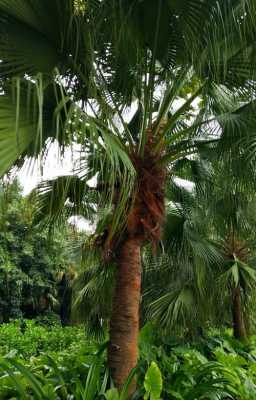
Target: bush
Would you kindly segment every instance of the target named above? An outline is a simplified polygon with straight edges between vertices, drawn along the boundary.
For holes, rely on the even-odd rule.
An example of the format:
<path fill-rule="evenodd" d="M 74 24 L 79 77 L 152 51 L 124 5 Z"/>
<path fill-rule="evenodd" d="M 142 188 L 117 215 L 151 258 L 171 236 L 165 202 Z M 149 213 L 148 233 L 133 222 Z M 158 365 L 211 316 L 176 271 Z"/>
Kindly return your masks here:
<path fill-rule="evenodd" d="M 106 364 L 106 344 L 100 344 L 90 341 L 85 341 L 83 329 L 78 327 L 62 328 L 56 326 L 48 328 L 36 325 L 34 321 L 27 321 L 27 328 L 23 336 L 19 331 L 19 326 L 17 322 L 2 326 L 0 330 L 0 351 L 4 355 L 6 347 L 2 345 L 6 336 L 9 353 L 0 359 L 0 399 L 42 399 L 57 400 L 61 399 L 78 400 L 126 400 L 125 392 L 119 395 L 111 382 Z M 165 400 L 256 400 L 256 336 L 249 343 L 243 344 L 233 339 L 228 332 L 212 332 L 192 343 L 186 343 L 182 340 L 157 335 L 155 328 L 149 325 L 142 330 L 140 340 L 140 360 L 136 372 L 138 379 L 138 389 L 133 399 Z"/>
<path fill-rule="evenodd" d="M 140 368 L 144 371 L 152 361 L 157 363 L 161 371 L 163 378 L 163 390 L 162 399 L 175 400 L 224 399 L 243 400 L 256 400 L 256 337 L 252 337 L 250 343 L 242 343 L 232 338 L 229 332 L 209 332 L 207 336 L 200 338 L 192 343 L 187 343 L 180 339 L 164 337 L 160 338 L 154 334 L 154 328 L 148 325 L 141 331 L 141 339 L 140 346 L 141 352 Z"/>
<path fill-rule="evenodd" d="M 40 325 L 47 328 L 50 327 L 56 327 L 56 326 L 60 327 L 61 325 L 61 323 L 59 315 L 53 312 L 48 312 L 47 314 L 41 315 L 36 318 L 35 319 L 35 323 L 38 325 Z"/>
<path fill-rule="evenodd" d="M 82 345 L 85 343 L 84 331 L 82 327 L 67 327 L 63 328 L 55 324 L 49 327 L 40 324 L 35 320 L 25 320 L 25 327 L 21 329 L 20 321 L 16 320 L 8 324 L 4 324 L 0 326 L 0 355 L 5 355 L 11 352 L 15 352 L 16 355 L 26 359 L 44 353 L 59 352 L 68 349 L 73 346 Z"/>

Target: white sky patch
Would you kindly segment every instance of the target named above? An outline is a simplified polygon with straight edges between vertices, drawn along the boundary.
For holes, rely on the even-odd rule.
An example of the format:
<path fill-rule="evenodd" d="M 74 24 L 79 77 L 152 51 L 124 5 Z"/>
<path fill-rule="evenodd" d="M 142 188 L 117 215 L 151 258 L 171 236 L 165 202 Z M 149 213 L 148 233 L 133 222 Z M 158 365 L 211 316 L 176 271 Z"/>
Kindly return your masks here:
<path fill-rule="evenodd" d="M 78 164 L 81 153 L 81 149 L 79 145 L 75 145 L 66 149 L 64 154 L 62 156 L 56 141 L 49 145 L 48 153 L 43 163 L 43 169 L 39 161 L 34 162 L 31 164 L 27 161 L 18 174 L 19 180 L 23 188 L 23 194 L 27 195 L 42 181 L 54 179 L 60 176 L 72 174 L 75 172 L 75 168 Z M 96 228 L 95 223 L 92 223 L 81 216 L 77 215 L 69 218 L 69 223 L 74 226 L 80 231 L 84 231 L 88 234 L 92 234 Z M 133 102 L 130 107 L 127 108 L 122 116 L 125 123 L 129 123 L 137 109 L 137 102 Z M 186 189 L 192 191 L 195 186 L 193 182 L 176 177 L 174 179 L 177 185 Z M 182 98 L 178 98 L 172 103 L 171 111 L 175 112 L 184 104 L 186 100 Z M 115 126 L 119 129 L 123 127 L 120 119 L 117 115 L 114 119 Z M 95 187 L 97 182 L 97 175 L 87 182 L 90 187 Z M 199 97 L 193 101 L 192 105 L 194 109 L 198 109 Z M 86 110 L 89 115 L 94 115 L 91 109 L 88 106 Z M 161 97 L 163 88 L 159 88 L 158 93 L 159 97 Z"/>
<path fill-rule="evenodd" d="M 96 225 L 95 223 L 90 223 L 88 220 L 81 216 L 77 216 L 77 215 L 69 218 L 68 222 L 72 225 L 79 231 L 83 231 L 88 234 L 92 234 L 95 231 Z"/>
<path fill-rule="evenodd" d="M 30 193 L 40 182 L 53 179 L 59 176 L 67 175 L 75 173 L 75 167 L 79 161 L 80 155 L 80 146 L 75 145 L 66 149 L 63 156 L 60 155 L 59 147 L 57 142 L 54 142 L 49 145 L 48 153 L 43 164 L 43 170 L 41 170 L 39 161 L 33 162 L 31 165 L 28 160 L 17 175 L 23 188 L 23 194 L 26 195 Z M 83 231 L 87 234 L 91 234 L 95 231 L 96 225 L 83 217 L 77 215 L 69 218 L 68 222 L 72 225 L 74 225 L 78 231 Z M 95 176 L 86 183 L 91 187 L 95 187 L 97 182 L 97 177 Z"/>
<path fill-rule="evenodd" d="M 79 160 L 80 154 L 80 147 L 76 145 L 67 148 L 63 156 L 60 155 L 60 151 L 57 142 L 53 142 L 53 143 L 49 145 L 48 153 L 43 164 L 43 168 L 41 169 L 39 160 L 31 162 L 27 160 L 24 165 L 18 174 L 19 180 L 23 188 L 23 194 L 26 195 L 30 193 L 39 183 L 45 180 L 53 179 L 59 176 L 68 175 L 74 173 L 74 169 L 77 161 Z"/>
<path fill-rule="evenodd" d="M 79 154 L 80 147 L 74 144 L 73 148 L 68 147 L 65 151 L 64 156 L 60 157 L 59 148 L 56 141 L 49 146 L 49 150 L 46 158 L 43 164 L 43 171 L 41 170 L 39 162 L 33 162 L 32 168 L 27 161 L 19 173 L 18 172 L 18 177 L 23 188 L 23 194 L 26 195 L 30 193 L 39 183 L 45 180 L 53 179 L 59 176 L 71 174 L 74 170 L 75 163 L 79 160 L 80 155 Z M 123 118 L 126 123 L 130 121 L 137 109 L 137 102 L 135 101 L 124 111 Z M 173 102 L 172 111 L 175 112 L 186 101 L 183 99 L 178 99 Z M 117 115 L 114 120 L 115 125 L 120 129 L 122 124 Z M 86 112 L 93 117 L 93 112 L 88 105 Z M 196 107 L 198 105 L 194 102 L 201 100 L 195 99 L 192 105 Z M 92 178 L 92 185 L 95 185 L 96 178 Z M 158 94 L 161 98 L 161 87 L 158 90 Z"/>

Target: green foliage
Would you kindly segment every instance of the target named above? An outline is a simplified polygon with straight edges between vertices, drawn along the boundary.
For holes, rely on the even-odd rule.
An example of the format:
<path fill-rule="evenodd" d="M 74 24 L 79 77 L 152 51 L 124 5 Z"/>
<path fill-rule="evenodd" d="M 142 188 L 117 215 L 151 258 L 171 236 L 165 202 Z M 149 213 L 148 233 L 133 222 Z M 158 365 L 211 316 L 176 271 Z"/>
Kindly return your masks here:
<path fill-rule="evenodd" d="M 76 359 L 68 354 L 63 353 L 60 358 L 46 356 L 36 360 L 36 363 L 28 365 L 23 365 L 20 360 L 11 359 L 2 361 L 0 364 L 3 373 L 1 377 L 2 384 L 0 393 L 3 399 L 9 399 L 10 394 L 16 396 L 21 399 L 52 399 L 52 400 L 72 398 L 84 400 L 93 400 L 97 394 L 101 391 L 100 384 L 100 372 L 104 372 L 104 368 L 102 358 L 94 354 L 88 355 L 80 348 L 80 354 L 76 353 Z M 10 369 L 15 372 L 15 383 L 10 378 Z"/>
<path fill-rule="evenodd" d="M 51 327 L 60 326 L 60 320 L 59 315 L 53 312 L 49 312 L 46 314 L 40 315 L 34 319 L 34 320 L 36 324 L 48 328 L 46 327 Z"/>
<path fill-rule="evenodd" d="M 161 371 L 163 382 L 163 386 L 162 399 L 194 400 L 205 399 L 216 399 L 251 400 L 255 399 L 256 380 L 255 369 L 256 354 L 254 345 L 255 339 L 253 337 L 249 345 L 242 344 L 231 337 L 230 332 L 225 333 L 211 332 L 208 336 L 202 337 L 191 343 L 187 342 L 183 339 L 171 338 L 155 334 L 155 339 L 147 333 L 151 330 L 156 333 L 157 328 L 145 326 L 147 334 L 142 329 L 141 341 L 140 345 L 141 351 L 141 358 L 140 363 L 142 371 L 146 371 L 147 366 L 156 363 Z M 156 384 L 157 378 L 153 383 Z"/>
<path fill-rule="evenodd" d="M 118 400 L 120 399 L 118 390 L 115 388 L 111 388 L 113 389 L 109 389 L 104 395 L 106 400 Z"/>
<path fill-rule="evenodd" d="M 97 174 L 100 183 L 105 183 L 103 189 L 99 194 L 100 207 L 109 207 L 112 211 L 110 239 L 117 233 L 117 237 L 123 233 L 129 208 L 137 189 L 137 173 L 132 155 L 136 154 L 143 159 L 146 142 L 149 138 L 149 127 L 152 132 L 156 150 L 163 149 L 159 164 L 172 167 L 174 162 L 188 155 L 198 153 L 205 142 L 212 141 L 213 133 L 217 139 L 227 125 L 234 127 L 239 135 L 244 127 L 243 112 L 235 113 L 241 106 L 249 105 L 254 97 L 255 59 L 253 48 L 255 40 L 255 11 L 254 0 L 229 0 L 225 2 L 188 0 L 184 1 L 133 1 L 131 5 L 126 1 L 107 0 L 99 1 L 67 0 L 64 7 L 62 0 L 44 1 L 15 0 L 11 3 L 0 0 L 1 17 L 0 42 L 2 89 L 0 113 L 0 161 L 0 173 L 4 174 L 14 165 L 21 166 L 27 157 L 35 158 L 41 155 L 42 163 L 50 141 L 56 139 L 62 148 L 75 142 L 81 146 L 81 157 L 74 167 L 74 172 L 81 172 L 80 188 L 85 196 L 85 201 L 81 203 L 81 196 L 74 196 L 72 206 L 77 200 L 83 211 L 88 203 L 87 189 L 83 183 Z M 41 190 L 42 198 L 40 209 L 48 209 L 48 218 L 56 220 L 69 209 L 70 192 L 48 181 Z M 126 112 L 132 104 L 137 107 L 135 120 L 133 124 L 126 123 Z M 172 105 L 181 98 L 186 99 L 177 111 Z M 246 112 L 246 121 L 255 120 L 254 113 Z M 196 100 L 204 105 L 201 109 L 195 109 L 192 103 Z M 118 186 L 118 202 L 115 195 Z"/>
<path fill-rule="evenodd" d="M 13 165 L 20 167 L 27 158 L 40 158 L 43 164 L 50 141 L 57 140 L 64 154 L 65 146 L 73 144 L 81 147 L 81 157 L 73 169 L 80 177 L 63 177 L 40 186 L 38 204 L 39 213 L 51 221 L 59 221 L 74 211 L 90 214 L 91 209 L 109 209 L 111 218 L 107 232 L 103 232 L 105 253 L 111 253 L 110 241 L 117 246 L 128 233 L 127 216 L 134 200 L 143 196 L 144 188 L 142 183 L 152 167 L 167 169 L 168 178 L 175 174 L 175 162 L 200 155 L 205 145 L 215 151 L 226 149 L 225 144 L 241 151 L 242 146 L 251 149 L 244 160 L 255 158 L 255 29 L 256 13 L 255 0 L 199 1 L 194 0 L 174 1 L 136 0 L 132 2 L 111 0 L 94 1 L 56 0 L 51 1 L 33 0 L 0 0 L 0 73 L 1 77 L 0 116 L 0 175 L 8 172 Z M 3 214 L 0 238 L 1 249 L 0 272 L 1 285 L 0 290 L 2 320 L 30 313 L 45 311 L 56 301 L 53 272 L 63 263 L 59 261 L 60 251 L 46 245 L 46 232 L 35 229 L 27 216 L 19 220 L 15 209 Z M 179 270 L 171 285 L 166 284 L 167 293 L 160 292 L 160 301 L 153 296 L 153 316 L 163 325 L 185 325 L 190 316 L 199 325 L 208 309 L 203 307 L 207 285 L 213 276 L 208 272 L 214 263 L 207 260 L 215 254 L 205 251 L 205 241 L 195 240 L 195 230 L 191 229 L 194 219 L 190 218 L 190 222 L 184 221 L 179 255 L 187 248 L 186 265 L 181 258 L 184 275 Z M 232 397 L 237 389 L 232 378 L 216 360 L 212 362 L 194 350 L 180 355 L 180 375 L 171 374 L 167 382 L 172 385 L 163 395 L 187 399 Z M 17 374 L 30 385 L 28 390 L 18 386 L 19 395 L 46 398 L 65 397 L 75 391 L 75 397 L 95 397 L 98 371 L 98 362 L 90 364 L 85 385 L 66 388 L 59 376 L 57 390 L 48 374 L 42 385 L 40 372 L 30 371 L 19 362 L 13 361 L 3 367 L 17 384 Z M 95 277 L 87 273 L 84 289 L 79 287 L 81 298 L 89 304 L 87 293 L 93 292 L 93 298 L 97 298 L 95 288 L 98 282 L 108 282 L 111 277 L 100 273 Z M 93 200 L 87 182 L 93 176 L 97 178 L 98 201 Z M 135 124 L 126 123 L 125 113 L 132 104 L 137 107 Z M 244 265 L 242 279 L 252 277 L 252 270 L 247 267 L 248 263 Z M 93 311 L 94 319 L 101 324 L 102 320 L 97 303 Z M 147 164 L 149 144 L 155 160 Z M 232 271 L 236 282 L 239 276 L 237 266 Z M 150 214 L 153 207 L 144 200 L 144 205 Z M 108 291 L 102 290 L 101 307 Z M 176 110 L 175 103 L 181 98 L 185 99 Z M 248 292 L 241 286 L 242 301 Z M 146 380 L 147 397 L 152 388 Z M 192 105 L 196 101 L 203 106 L 197 109 Z M 110 311 L 105 307 L 104 318 Z M 26 205 L 19 197 L 21 205 Z"/>
<path fill-rule="evenodd" d="M 73 347 L 77 342 L 81 345 L 84 341 L 84 333 L 82 329 L 78 327 L 67 327 L 63 328 L 59 325 L 55 325 L 51 327 L 42 326 L 39 320 L 24 320 L 25 326 L 24 330 L 21 330 L 21 324 L 18 320 L 11 323 L 0 325 L 0 354 L 3 355 L 8 354 L 16 355 L 25 359 L 28 359 L 41 353 L 54 353 Z"/>
<path fill-rule="evenodd" d="M 203 151 L 201 158 L 191 160 L 187 158 L 176 163 L 173 168 L 178 177 L 186 179 L 184 187 L 177 184 L 170 178 L 166 185 L 166 196 L 169 202 L 166 211 L 166 218 L 163 234 L 162 245 L 157 255 L 153 255 L 148 249 L 144 251 L 143 262 L 144 271 L 143 278 L 143 319 L 154 321 L 160 326 L 170 332 L 192 335 L 197 335 L 202 327 L 217 326 L 233 326 L 235 335 L 241 337 L 242 325 L 245 336 L 255 332 L 255 261 L 255 174 L 250 165 L 244 165 L 244 175 L 237 176 L 236 172 L 240 164 L 239 159 L 232 158 L 220 159 L 211 154 L 211 162 Z M 234 297 L 235 289 L 240 297 L 241 306 L 239 312 L 234 313 L 235 305 Z M 237 329 L 237 314 L 244 323 Z M 242 149 L 240 157 L 244 157 Z"/>
<path fill-rule="evenodd" d="M 162 390 L 162 384 L 163 386 L 161 373 L 157 364 L 153 361 L 152 361 L 150 366 L 147 371 L 145 378 L 144 385 L 146 392 L 144 396 L 144 400 L 150 399 L 151 400 L 158 400 L 160 397 Z"/>
<path fill-rule="evenodd" d="M 138 377 L 138 388 L 133 396 L 133 400 L 145 399 L 160 400 L 256 400 L 256 337 L 252 337 L 248 344 L 244 344 L 232 338 L 231 332 L 210 331 L 208 335 L 189 343 L 184 340 L 165 336 L 150 325 L 145 327 L 142 331 L 140 339 L 140 358 L 138 366 L 130 375 L 124 389 L 120 394 L 113 386 L 106 364 L 105 343 L 100 345 L 86 339 L 83 331 L 80 327 L 64 328 L 56 327 L 47 329 L 27 320 L 28 328 L 24 335 L 19 334 L 17 323 L 7 324 L 2 327 L 0 347 L 2 356 L 0 358 L 0 398 L 4 400 L 15 398 L 23 400 L 36 399 L 58 400 L 62 399 L 91 400 L 127 400 L 127 387 L 136 373 Z M 3 346 L 4 336 L 11 344 L 6 355 L 7 348 Z M 33 347 L 33 343 L 41 340 L 41 347 Z M 20 350 L 14 352 L 15 347 Z M 22 342 L 21 336 L 25 337 Z"/>
<path fill-rule="evenodd" d="M 65 232 L 56 231 L 53 236 L 49 236 L 48 229 L 34 225 L 32 216 L 34 207 L 33 201 L 22 196 L 21 188 L 16 180 L 12 183 L 8 182 L 1 182 L 0 193 L 0 321 L 8 321 L 9 318 L 18 318 L 24 315 L 30 317 L 41 314 L 53 309 L 57 310 L 58 302 L 58 296 L 56 282 L 57 273 L 65 270 L 67 263 L 65 240 Z"/>
<path fill-rule="evenodd" d="M 0 347 L 2 355 L 0 359 L 0 399 L 8 399 L 15 397 L 22 399 L 74 399 L 89 400 L 100 399 L 103 395 L 112 396 L 113 390 L 106 391 L 111 384 L 108 371 L 105 364 L 105 354 L 106 344 L 101 345 L 85 340 L 84 332 L 81 328 L 69 327 L 64 328 L 56 327 L 47 329 L 26 320 L 27 328 L 24 334 L 20 334 L 18 322 L 1 326 L 2 332 Z M 119 400 L 126 400 L 127 387 L 118 397 Z M 9 348 L 3 346 L 4 338 L 6 338 Z M 135 375 L 131 373 L 131 378 Z M 129 386 L 129 380 L 126 385 Z"/>

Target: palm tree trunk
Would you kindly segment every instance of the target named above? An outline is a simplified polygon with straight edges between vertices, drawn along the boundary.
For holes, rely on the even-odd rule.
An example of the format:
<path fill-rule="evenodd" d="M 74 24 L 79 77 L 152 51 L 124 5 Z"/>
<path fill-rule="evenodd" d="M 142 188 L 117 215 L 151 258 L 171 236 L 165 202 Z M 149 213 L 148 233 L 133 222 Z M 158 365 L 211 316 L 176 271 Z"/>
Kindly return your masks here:
<path fill-rule="evenodd" d="M 242 307 L 241 294 L 240 286 L 238 285 L 233 291 L 233 323 L 234 337 L 237 339 L 242 340 L 246 340 L 247 337 L 245 325 L 243 311 Z"/>
<path fill-rule="evenodd" d="M 116 284 L 112 308 L 112 316 L 110 322 L 110 341 L 108 349 L 108 363 L 114 383 L 119 390 L 122 388 L 130 372 L 137 365 L 138 351 L 139 315 L 139 311 L 141 284 L 141 261 L 140 256 L 141 244 L 136 238 L 128 238 L 123 243 L 119 251 L 117 259 L 117 268 Z M 130 393 L 134 393 L 136 386 L 135 378 L 130 387 Z"/>

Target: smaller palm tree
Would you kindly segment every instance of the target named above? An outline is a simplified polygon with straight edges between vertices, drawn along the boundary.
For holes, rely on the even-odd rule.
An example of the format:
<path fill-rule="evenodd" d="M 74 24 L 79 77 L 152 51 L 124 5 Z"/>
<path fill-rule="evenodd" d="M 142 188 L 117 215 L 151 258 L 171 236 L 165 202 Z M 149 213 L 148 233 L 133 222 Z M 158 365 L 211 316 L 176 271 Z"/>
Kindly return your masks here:
<path fill-rule="evenodd" d="M 175 186 L 169 186 L 167 193 L 171 202 L 168 210 L 163 238 L 165 253 L 154 260 L 151 255 L 145 264 L 144 285 L 146 291 L 144 308 L 149 310 L 149 317 L 154 319 L 165 329 L 173 330 L 179 326 L 193 332 L 194 328 L 205 326 L 210 322 L 222 326 L 232 319 L 235 337 L 242 340 L 246 339 L 249 333 L 248 329 L 250 317 L 253 313 L 251 309 L 255 291 L 256 268 L 255 263 L 255 197 L 254 190 L 256 181 L 249 162 L 244 163 L 244 154 L 241 149 L 240 154 L 224 160 L 210 161 L 188 160 L 179 162 L 183 172 L 180 176 L 194 182 L 192 190 Z M 243 171 L 240 167 L 239 175 L 234 173 L 241 165 L 241 157 L 243 161 Z M 155 267 L 158 262 L 160 266 L 157 270 Z"/>
<path fill-rule="evenodd" d="M 205 219 L 205 202 L 203 189 L 206 180 L 210 178 L 209 164 L 202 160 L 185 159 L 182 163 L 178 163 L 175 169 L 178 176 L 186 178 L 185 187 L 178 186 L 172 181 L 167 190 L 167 195 L 169 202 L 163 236 L 162 247 L 165 253 L 160 252 L 158 258 L 151 254 L 145 263 L 144 286 L 144 307 L 147 318 L 152 319 L 164 329 L 170 332 L 177 332 L 191 336 L 198 333 L 205 326 L 216 319 L 215 312 L 216 305 L 214 292 L 216 291 L 214 269 L 222 263 L 222 257 L 219 247 L 209 232 L 209 227 Z"/>

